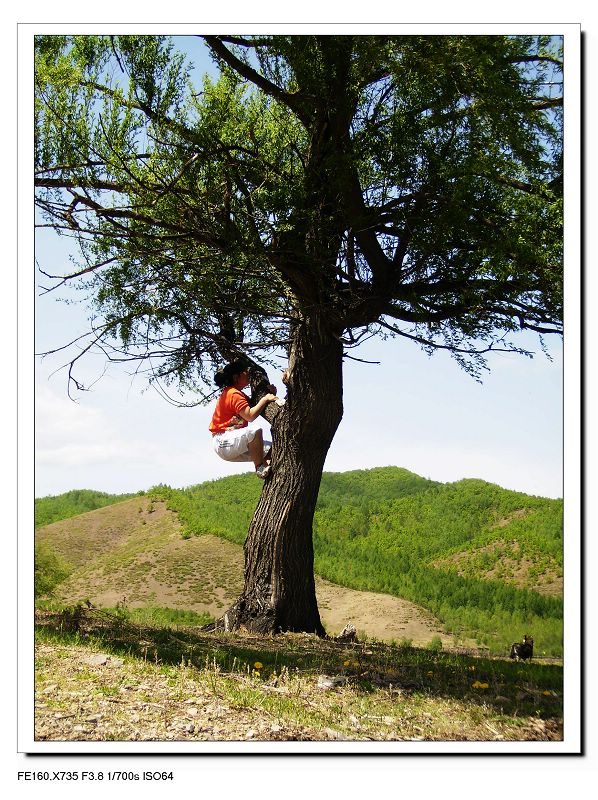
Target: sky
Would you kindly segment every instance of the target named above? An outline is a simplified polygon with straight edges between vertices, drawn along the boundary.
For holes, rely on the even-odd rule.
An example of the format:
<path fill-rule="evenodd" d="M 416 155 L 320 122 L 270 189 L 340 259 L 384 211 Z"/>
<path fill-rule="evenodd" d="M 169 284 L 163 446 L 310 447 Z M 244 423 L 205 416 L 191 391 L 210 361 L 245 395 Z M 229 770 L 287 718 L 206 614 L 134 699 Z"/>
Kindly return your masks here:
<path fill-rule="evenodd" d="M 477 477 L 525 493 L 550 497 L 563 497 L 563 348 L 559 337 L 547 337 L 552 362 L 541 351 L 536 334 L 521 334 L 516 343 L 538 352 L 533 360 L 515 354 L 493 353 L 482 386 L 464 372 L 447 353 L 438 352 L 430 358 L 413 342 L 394 339 L 384 342 L 371 340 L 351 355 L 381 364 L 369 364 L 346 360 L 344 374 L 344 417 L 330 450 L 324 469 L 332 472 L 395 465 L 442 483 Z M 54 495 L 79 487 L 115 493 L 142 491 L 160 483 L 179 488 L 247 470 L 249 465 L 226 464 L 213 453 L 208 428 L 212 407 L 178 408 L 167 403 L 157 392 L 129 374 L 126 366 L 110 366 L 90 392 L 76 395 L 77 403 L 68 398 L 64 354 L 35 359 L 35 497 Z M 86 330 L 84 307 L 57 301 L 55 293 L 43 294 L 44 277 L 36 275 L 35 350 L 37 354 L 60 346 Z M 35 257 L 43 269 L 54 274 L 70 271 L 66 239 L 44 229 L 36 238 Z M 184 37 L 202 72 L 210 68 L 193 37 Z M 84 367 L 86 377 L 99 376 L 104 371 L 104 362 L 93 358 Z M 280 374 L 271 373 L 271 379 L 284 397 Z"/>

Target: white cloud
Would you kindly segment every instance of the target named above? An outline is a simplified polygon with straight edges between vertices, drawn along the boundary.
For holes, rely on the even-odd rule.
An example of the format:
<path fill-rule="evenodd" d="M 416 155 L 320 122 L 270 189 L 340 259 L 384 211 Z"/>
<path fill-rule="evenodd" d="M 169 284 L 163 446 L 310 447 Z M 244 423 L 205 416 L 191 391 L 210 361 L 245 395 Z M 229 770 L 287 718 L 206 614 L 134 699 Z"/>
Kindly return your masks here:
<path fill-rule="evenodd" d="M 66 491 L 65 487 L 76 488 L 83 482 L 87 487 L 119 492 L 129 491 L 128 487 L 123 488 L 125 478 L 141 466 L 150 462 L 157 462 L 161 448 L 150 440 L 140 440 L 131 426 L 106 409 L 86 403 L 76 403 L 56 393 L 48 385 L 43 385 L 36 391 L 36 446 L 35 450 L 36 472 L 39 488 L 38 495 L 54 491 Z M 141 488 L 133 474 L 132 479 L 136 488 Z M 90 480 L 97 484 L 91 485 Z"/>
<path fill-rule="evenodd" d="M 108 413 L 103 409 L 87 403 L 83 404 L 71 401 L 66 395 L 60 396 L 47 385 L 43 385 L 36 390 L 35 418 L 36 450 L 37 457 L 47 463 L 53 459 L 60 463 L 64 460 L 69 463 L 88 463 L 99 458 L 104 460 L 116 454 L 122 447 L 122 443 L 118 441 L 118 432 Z"/>
<path fill-rule="evenodd" d="M 76 403 L 67 398 L 57 395 L 49 387 L 44 385 L 36 390 L 35 424 L 36 430 L 36 443 L 38 451 L 50 452 L 68 449 L 71 444 L 83 452 L 87 445 L 96 443 L 99 435 L 105 441 L 106 432 L 110 435 L 110 423 L 104 411 L 100 409 Z"/>

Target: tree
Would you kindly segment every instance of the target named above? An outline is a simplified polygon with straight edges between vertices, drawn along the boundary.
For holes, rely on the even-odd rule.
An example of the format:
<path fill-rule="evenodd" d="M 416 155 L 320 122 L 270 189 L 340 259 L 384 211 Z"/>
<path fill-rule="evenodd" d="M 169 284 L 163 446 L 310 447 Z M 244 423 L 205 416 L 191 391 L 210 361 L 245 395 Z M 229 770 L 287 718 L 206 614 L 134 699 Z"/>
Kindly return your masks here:
<path fill-rule="evenodd" d="M 221 362 L 244 353 L 254 364 L 252 388 L 256 400 L 267 388 L 266 369 L 276 354 L 288 353 L 289 376 L 286 406 L 269 405 L 263 413 L 273 426 L 273 475 L 264 485 L 245 543 L 245 590 L 221 624 L 261 631 L 295 630 L 323 633 L 314 589 L 312 520 L 326 454 L 342 416 L 342 364 L 349 351 L 371 335 L 408 338 L 428 350 L 446 349 L 478 380 L 488 352 L 502 348 L 528 354 L 513 340 L 521 328 L 543 333 L 562 333 L 562 170 L 560 42 L 541 37 L 470 36 L 207 36 L 203 38 L 220 69 L 220 79 L 193 86 L 185 59 L 164 37 L 112 36 L 39 37 L 36 42 L 36 200 L 43 222 L 78 242 L 81 258 L 71 275 L 54 277 L 53 289 L 70 280 L 84 283 L 93 298 L 90 335 L 69 365 L 69 383 L 83 389 L 74 367 L 84 354 L 100 347 L 110 360 L 132 360 L 154 380 L 211 398 L 207 385 Z M 380 414 L 377 398 L 363 398 Z"/>

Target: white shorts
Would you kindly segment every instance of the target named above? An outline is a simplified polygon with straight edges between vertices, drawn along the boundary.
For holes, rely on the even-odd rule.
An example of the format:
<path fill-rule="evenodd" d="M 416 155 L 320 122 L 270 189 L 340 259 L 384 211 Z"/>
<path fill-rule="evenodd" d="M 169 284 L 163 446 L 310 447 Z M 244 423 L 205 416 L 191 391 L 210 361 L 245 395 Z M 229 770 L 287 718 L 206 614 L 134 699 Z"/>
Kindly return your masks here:
<path fill-rule="evenodd" d="M 252 461 L 248 448 L 249 443 L 254 439 L 258 428 L 252 428 L 247 427 L 229 431 L 213 436 L 213 442 L 214 450 L 220 458 L 232 462 L 247 462 Z M 271 442 L 264 439 L 264 450 L 271 446 Z"/>

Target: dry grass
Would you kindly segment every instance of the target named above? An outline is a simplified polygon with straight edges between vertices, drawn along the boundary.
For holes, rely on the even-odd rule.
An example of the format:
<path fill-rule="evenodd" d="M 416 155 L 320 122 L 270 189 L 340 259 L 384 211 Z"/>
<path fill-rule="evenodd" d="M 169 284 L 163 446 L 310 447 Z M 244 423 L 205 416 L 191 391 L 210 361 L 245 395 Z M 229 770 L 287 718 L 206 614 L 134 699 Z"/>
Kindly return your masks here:
<path fill-rule="evenodd" d="M 122 616 L 94 610 L 73 609 L 68 613 L 40 614 L 36 655 L 36 739 L 43 741 L 375 741 L 549 741 L 562 739 L 562 668 L 553 665 L 523 664 L 372 642 L 350 644 L 303 635 L 257 636 L 246 634 L 209 634 L 193 628 L 167 628 L 136 625 Z"/>

